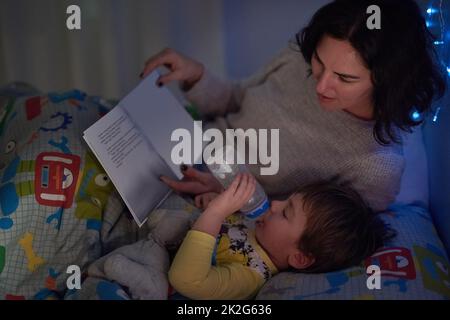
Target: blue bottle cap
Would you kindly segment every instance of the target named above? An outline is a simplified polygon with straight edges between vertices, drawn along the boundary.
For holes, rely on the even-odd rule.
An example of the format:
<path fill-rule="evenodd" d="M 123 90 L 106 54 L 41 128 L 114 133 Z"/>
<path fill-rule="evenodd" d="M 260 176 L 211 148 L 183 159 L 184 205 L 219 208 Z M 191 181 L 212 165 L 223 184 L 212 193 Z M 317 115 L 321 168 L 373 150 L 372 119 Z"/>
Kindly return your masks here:
<path fill-rule="evenodd" d="M 267 197 L 265 199 L 259 206 L 252 210 L 244 213 L 249 219 L 255 219 L 262 215 L 264 213 L 269 209 L 270 205 L 268 200 Z"/>

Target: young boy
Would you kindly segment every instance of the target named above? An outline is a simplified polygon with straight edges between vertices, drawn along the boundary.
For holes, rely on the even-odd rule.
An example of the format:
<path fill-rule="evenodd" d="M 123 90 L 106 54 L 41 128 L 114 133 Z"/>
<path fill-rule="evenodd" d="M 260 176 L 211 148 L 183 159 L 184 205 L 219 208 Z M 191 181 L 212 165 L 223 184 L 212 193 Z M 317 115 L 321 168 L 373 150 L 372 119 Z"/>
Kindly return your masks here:
<path fill-rule="evenodd" d="M 194 299 L 246 299 L 254 297 L 265 282 L 276 273 L 289 269 L 304 272 L 327 272 L 348 267 L 359 263 L 375 251 L 387 236 L 387 230 L 382 222 L 370 209 L 356 192 L 349 188 L 327 182 L 310 185 L 300 190 L 284 201 L 273 201 L 270 208 L 259 221 L 256 221 L 254 231 L 247 224 L 228 224 L 223 221 L 240 209 L 250 198 L 255 188 L 255 179 L 249 175 L 239 175 L 227 190 L 214 198 L 210 194 L 196 199 L 197 206 L 202 203 L 206 208 L 188 233 L 178 251 L 169 271 L 169 281 L 178 292 L 187 297 Z"/>
<path fill-rule="evenodd" d="M 176 291 L 190 299 L 252 299 L 268 279 L 282 270 L 295 270 L 303 272 L 326 272 L 358 264 L 381 246 L 388 233 L 383 223 L 370 209 L 355 190 L 330 182 L 321 182 L 304 187 L 284 201 L 272 201 L 270 209 L 257 221 L 248 220 L 239 214 L 234 215 L 251 197 L 255 189 L 255 178 L 248 174 L 238 175 L 231 185 L 219 195 L 210 193 L 195 197 L 196 205 L 205 209 L 184 237 L 189 227 L 185 212 L 169 212 L 145 239 L 117 249 L 93 263 L 88 270 L 88 277 L 76 298 L 85 299 L 97 299 L 99 290 L 98 284 L 106 279 L 120 284 L 133 299 L 167 299 L 169 281 Z M 179 242 L 180 236 L 184 238 L 170 267 L 168 248 Z"/>

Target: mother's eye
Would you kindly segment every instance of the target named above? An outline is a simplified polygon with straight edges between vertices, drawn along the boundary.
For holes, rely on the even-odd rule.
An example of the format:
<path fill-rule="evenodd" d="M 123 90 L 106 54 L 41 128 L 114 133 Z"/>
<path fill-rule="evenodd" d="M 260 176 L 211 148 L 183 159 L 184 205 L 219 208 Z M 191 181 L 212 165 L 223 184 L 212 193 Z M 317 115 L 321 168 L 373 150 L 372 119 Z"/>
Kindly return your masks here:
<path fill-rule="evenodd" d="M 342 82 L 347 83 L 352 83 L 355 81 L 350 81 L 345 78 L 341 76 L 339 78 Z"/>

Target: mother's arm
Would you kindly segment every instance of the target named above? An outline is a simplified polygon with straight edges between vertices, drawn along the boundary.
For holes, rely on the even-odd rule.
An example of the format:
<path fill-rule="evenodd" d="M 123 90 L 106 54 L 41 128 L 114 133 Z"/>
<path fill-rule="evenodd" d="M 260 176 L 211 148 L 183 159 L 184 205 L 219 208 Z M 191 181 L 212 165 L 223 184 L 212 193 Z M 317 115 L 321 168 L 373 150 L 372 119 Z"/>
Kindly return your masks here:
<path fill-rule="evenodd" d="M 306 73 L 306 65 L 298 50 L 288 46 L 278 52 L 274 58 L 257 72 L 245 80 L 234 82 L 224 81 L 213 75 L 199 62 L 172 49 L 168 48 L 149 58 L 146 63 L 143 71 L 140 76 L 144 77 L 155 70 L 158 67 L 163 65 L 170 69 L 168 73 L 160 77 L 157 81 L 159 85 L 163 85 L 173 81 L 179 81 L 180 87 L 185 93 L 187 99 L 198 107 L 199 114 L 211 116 L 223 116 L 228 113 L 239 111 L 245 96 L 246 90 L 262 83 L 284 65 L 294 62 L 302 62 L 303 73 Z"/>
<path fill-rule="evenodd" d="M 262 67 L 259 71 L 244 80 L 232 82 L 223 80 L 215 76 L 206 69 L 204 71 L 200 80 L 187 90 L 185 90 L 185 95 L 187 99 L 198 107 L 200 114 L 212 116 L 223 116 L 228 113 L 237 112 L 241 107 L 246 91 L 252 87 L 257 86 L 264 82 L 270 75 L 274 73 L 283 65 L 290 62 L 294 59 L 299 59 L 299 53 L 295 51 L 290 47 L 286 47 L 278 52 L 270 62 Z"/>
<path fill-rule="evenodd" d="M 343 170 L 342 175 L 345 180 L 349 180 L 352 184 L 353 188 L 355 188 L 373 209 L 377 212 L 386 210 L 394 201 L 400 189 L 401 179 L 405 165 L 405 161 L 402 155 L 393 153 L 376 152 L 363 157 L 350 166 Z"/>

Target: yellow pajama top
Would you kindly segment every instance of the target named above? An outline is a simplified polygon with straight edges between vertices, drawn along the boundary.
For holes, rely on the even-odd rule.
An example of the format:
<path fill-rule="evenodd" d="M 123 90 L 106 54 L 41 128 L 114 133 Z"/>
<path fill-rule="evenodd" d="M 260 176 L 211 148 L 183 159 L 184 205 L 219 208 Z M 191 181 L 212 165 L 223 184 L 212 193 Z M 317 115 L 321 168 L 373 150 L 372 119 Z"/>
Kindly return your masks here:
<path fill-rule="evenodd" d="M 278 271 L 264 250 L 256 241 L 253 230 L 249 229 L 245 224 L 224 224 L 217 239 L 206 233 L 193 230 L 189 231 L 177 253 L 169 271 L 169 280 L 172 286 L 181 294 L 192 299 L 249 299 L 254 297 L 265 282 Z"/>

